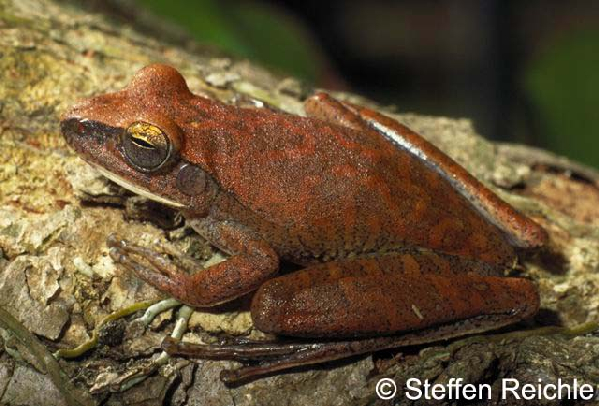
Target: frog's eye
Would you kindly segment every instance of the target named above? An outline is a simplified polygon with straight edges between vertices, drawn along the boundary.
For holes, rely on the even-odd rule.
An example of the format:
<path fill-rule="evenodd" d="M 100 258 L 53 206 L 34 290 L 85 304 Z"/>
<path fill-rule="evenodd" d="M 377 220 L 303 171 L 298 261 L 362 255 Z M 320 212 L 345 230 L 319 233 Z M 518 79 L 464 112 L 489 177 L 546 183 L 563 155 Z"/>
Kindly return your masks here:
<path fill-rule="evenodd" d="M 173 149 L 169 138 L 161 129 L 156 126 L 145 122 L 139 121 L 130 125 L 123 134 L 121 141 L 121 145 L 124 153 L 130 163 L 142 170 L 147 171 L 153 171 L 162 167 L 169 159 Z"/>

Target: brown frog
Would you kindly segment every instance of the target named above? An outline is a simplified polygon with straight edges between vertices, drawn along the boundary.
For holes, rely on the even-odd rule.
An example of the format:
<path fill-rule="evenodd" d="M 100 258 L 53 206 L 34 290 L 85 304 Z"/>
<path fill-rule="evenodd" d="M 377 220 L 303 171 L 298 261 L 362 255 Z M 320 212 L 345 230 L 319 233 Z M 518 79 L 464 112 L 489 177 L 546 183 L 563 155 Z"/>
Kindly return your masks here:
<path fill-rule="evenodd" d="M 516 262 L 516 250 L 542 246 L 547 237 L 542 228 L 501 200 L 443 152 L 395 120 L 359 106 L 336 100 L 321 92 L 305 101 L 306 118 L 257 108 L 241 108 L 194 95 L 174 67 L 153 64 L 138 72 L 127 89 L 91 98 L 74 106 L 61 122 L 61 130 L 68 143 L 84 159 L 121 186 L 182 211 L 189 225 L 209 241 L 231 256 L 226 260 L 194 274 L 182 271 L 153 251 L 111 238 L 112 258 L 157 288 L 192 306 L 205 307 L 223 303 L 255 290 L 250 311 L 255 326 L 264 332 L 303 338 L 299 343 L 195 347 L 167 340 L 163 346 L 170 352 L 243 360 L 264 360 L 261 364 L 226 372 L 223 377 L 232 381 L 298 365 L 322 362 L 380 349 L 427 342 L 499 328 L 534 315 L 540 306 L 536 288 L 528 279 L 500 276 Z M 281 260 L 302 265 L 302 270 L 276 277 Z"/>

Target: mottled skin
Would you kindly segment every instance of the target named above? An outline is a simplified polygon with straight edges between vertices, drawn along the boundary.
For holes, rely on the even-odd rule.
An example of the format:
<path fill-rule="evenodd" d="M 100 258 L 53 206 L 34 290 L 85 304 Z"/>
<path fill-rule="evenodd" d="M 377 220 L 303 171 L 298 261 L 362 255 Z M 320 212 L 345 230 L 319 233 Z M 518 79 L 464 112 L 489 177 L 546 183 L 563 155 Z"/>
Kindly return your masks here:
<path fill-rule="evenodd" d="M 435 326 L 460 326 L 443 337 L 497 328 L 532 315 L 538 308 L 538 294 L 527 279 L 497 277 L 516 260 L 515 248 L 541 247 L 547 236 L 537 224 L 514 210 L 433 145 L 387 116 L 319 94 L 306 101 L 307 118 L 260 109 L 245 109 L 192 95 L 178 71 L 163 65 L 152 65 L 141 70 L 125 90 L 88 99 L 76 105 L 61 121 L 61 132 L 81 157 L 119 178 L 126 187 L 131 185 L 164 199 L 181 210 L 191 226 L 213 244 L 231 255 L 229 259 L 192 275 L 177 270 L 149 251 L 113 239 L 113 258 L 156 287 L 193 306 L 213 306 L 259 288 L 252 302 L 252 316 L 257 327 L 267 332 L 308 337 L 360 337 L 420 330 L 434 333 Z M 126 145 L 128 128 L 137 121 L 163 132 L 165 144 L 156 146 L 150 137 Z M 282 259 L 307 267 L 293 274 L 273 278 Z M 467 320 L 485 320 L 468 328 Z M 164 159 L 156 159 L 162 150 Z"/>

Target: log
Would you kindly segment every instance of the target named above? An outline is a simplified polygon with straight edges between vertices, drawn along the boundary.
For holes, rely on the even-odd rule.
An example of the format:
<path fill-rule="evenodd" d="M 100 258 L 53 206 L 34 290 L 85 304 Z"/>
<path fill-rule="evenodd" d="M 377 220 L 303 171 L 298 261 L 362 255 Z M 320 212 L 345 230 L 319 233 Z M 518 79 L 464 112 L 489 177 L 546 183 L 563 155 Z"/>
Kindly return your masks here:
<path fill-rule="evenodd" d="M 166 43 L 95 13 L 50 0 L 0 0 L 0 308 L 0 323 L 4 350 L 0 355 L 0 404 L 23 405 L 163 404 L 176 405 L 355 405 L 383 403 L 374 392 L 380 377 L 394 378 L 400 395 L 411 377 L 442 383 L 460 377 L 473 384 L 488 383 L 493 387 L 495 404 L 522 404 L 514 399 L 500 400 L 497 395 L 503 378 L 517 378 L 521 384 L 564 380 L 599 385 L 599 335 L 534 334 L 527 336 L 481 336 L 392 351 L 267 377 L 233 389 L 219 381 L 219 371 L 236 365 L 225 361 L 191 361 L 179 357 L 154 368 L 151 359 L 160 353 L 160 340 L 174 329 L 175 310 L 164 313 L 145 330 L 130 316 L 105 324 L 100 330 L 98 346 L 79 358 L 54 361 L 48 356 L 58 349 L 73 347 L 87 340 L 106 315 L 137 302 L 162 298 L 162 294 L 113 264 L 104 241 L 111 232 L 150 247 L 168 245 L 204 262 L 223 256 L 182 223 L 176 212 L 166 211 L 117 187 L 94 171 L 68 148 L 59 133 L 58 118 L 75 100 L 124 87 L 137 70 L 153 62 L 172 64 L 185 76 L 192 91 L 225 101 L 258 99 L 291 114 L 304 114 L 302 100 L 311 90 L 294 78 L 278 76 L 246 60 L 238 60 L 186 41 Z M 550 245 L 527 259 L 516 272 L 532 279 L 539 286 L 543 310 L 532 320 L 507 330 L 518 331 L 545 325 L 571 326 L 599 320 L 599 174 L 594 170 L 534 148 L 489 143 L 477 133 L 468 119 L 397 114 L 355 94 L 333 93 L 336 97 L 380 109 L 427 137 L 505 199 L 543 225 L 550 234 Z M 246 298 L 216 309 L 193 312 L 186 341 L 216 341 L 219 335 L 263 336 L 252 327 Z M 144 370 L 148 376 L 133 386 L 122 377 Z M 401 404 L 419 403 L 397 396 Z"/>

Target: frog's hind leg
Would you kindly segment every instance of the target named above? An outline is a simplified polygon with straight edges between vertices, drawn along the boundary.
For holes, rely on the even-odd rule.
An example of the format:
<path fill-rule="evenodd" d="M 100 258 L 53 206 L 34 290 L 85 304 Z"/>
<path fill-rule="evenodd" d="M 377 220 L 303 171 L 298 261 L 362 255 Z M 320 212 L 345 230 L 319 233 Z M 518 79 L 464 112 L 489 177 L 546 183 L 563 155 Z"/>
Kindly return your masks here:
<path fill-rule="evenodd" d="M 170 337 L 166 337 L 162 343 L 163 350 L 170 355 L 179 355 L 203 359 L 232 360 L 247 364 L 239 368 L 222 371 L 220 376 L 222 381 L 229 385 L 235 385 L 277 372 L 303 366 L 315 365 L 387 349 L 417 345 L 454 338 L 468 333 L 472 334 L 481 333 L 497 326 L 494 321 L 486 320 L 484 316 L 450 324 L 438 326 L 411 333 L 351 340 L 333 341 L 299 341 L 284 343 L 251 343 L 227 345 L 208 345 L 180 342 Z"/>
<path fill-rule="evenodd" d="M 330 262 L 269 280 L 255 293 L 252 304 L 252 317 L 257 328 L 263 331 L 284 336 L 304 337 L 301 342 L 221 346 L 198 346 L 165 342 L 165 350 L 171 354 L 193 355 L 201 358 L 232 359 L 244 362 L 258 361 L 259 363 L 223 373 L 223 380 L 233 383 L 297 366 L 321 363 L 388 348 L 421 344 L 495 329 L 529 317 L 538 310 L 539 300 L 534 284 L 525 279 L 474 275 L 467 272 L 468 267 L 473 271 L 479 271 L 472 261 L 457 259 L 451 260 L 452 270 L 446 267 L 449 260 L 435 254 L 410 252 L 375 258 Z"/>
<path fill-rule="evenodd" d="M 269 280 L 260 287 L 253 298 L 251 309 L 254 323 L 261 331 L 282 335 L 306 337 L 358 337 L 393 334 L 400 332 L 421 330 L 430 327 L 485 316 L 487 330 L 509 324 L 533 315 L 539 308 L 539 297 L 533 282 L 524 278 L 485 276 L 479 274 L 482 264 L 465 259 L 422 252 L 405 252 L 378 257 L 329 262 Z"/>
<path fill-rule="evenodd" d="M 462 335 L 459 331 L 463 329 L 473 334 L 486 331 L 485 318 L 481 317 L 464 321 L 450 325 L 445 325 L 405 334 L 353 340 L 326 342 L 281 343 L 222 345 L 207 345 L 182 343 L 170 337 L 166 337 L 161 345 L 168 354 L 220 360 L 227 359 L 242 362 L 261 361 L 250 365 L 246 365 L 234 370 L 222 370 L 220 379 L 228 385 L 235 385 L 276 372 L 297 367 L 323 363 L 386 349 L 403 347 L 450 339 Z M 599 323 L 589 322 L 573 328 L 555 327 L 541 327 L 536 329 L 485 336 L 483 339 L 495 342 L 510 339 L 522 339 L 526 337 L 551 334 L 557 334 L 573 336 L 590 333 L 599 329 Z"/>
<path fill-rule="evenodd" d="M 305 104 L 306 113 L 310 116 L 318 118 L 360 131 L 375 131 L 380 134 L 399 147 L 417 156 L 443 175 L 459 192 L 463 194 L 480 213 L 491 223 L 500 228 L 512 245 L 523 248 L 530 248 L 542 246 L 548 240 L 547 233 L 535 222 L 521 214 L 486 187 L 460 165 L 438 148 L 420 135 L 390 117 L 381 114 L 373 110 L 346 102 L 341 102 L 324 93 L 318 93 L 307 100 Z"/>

